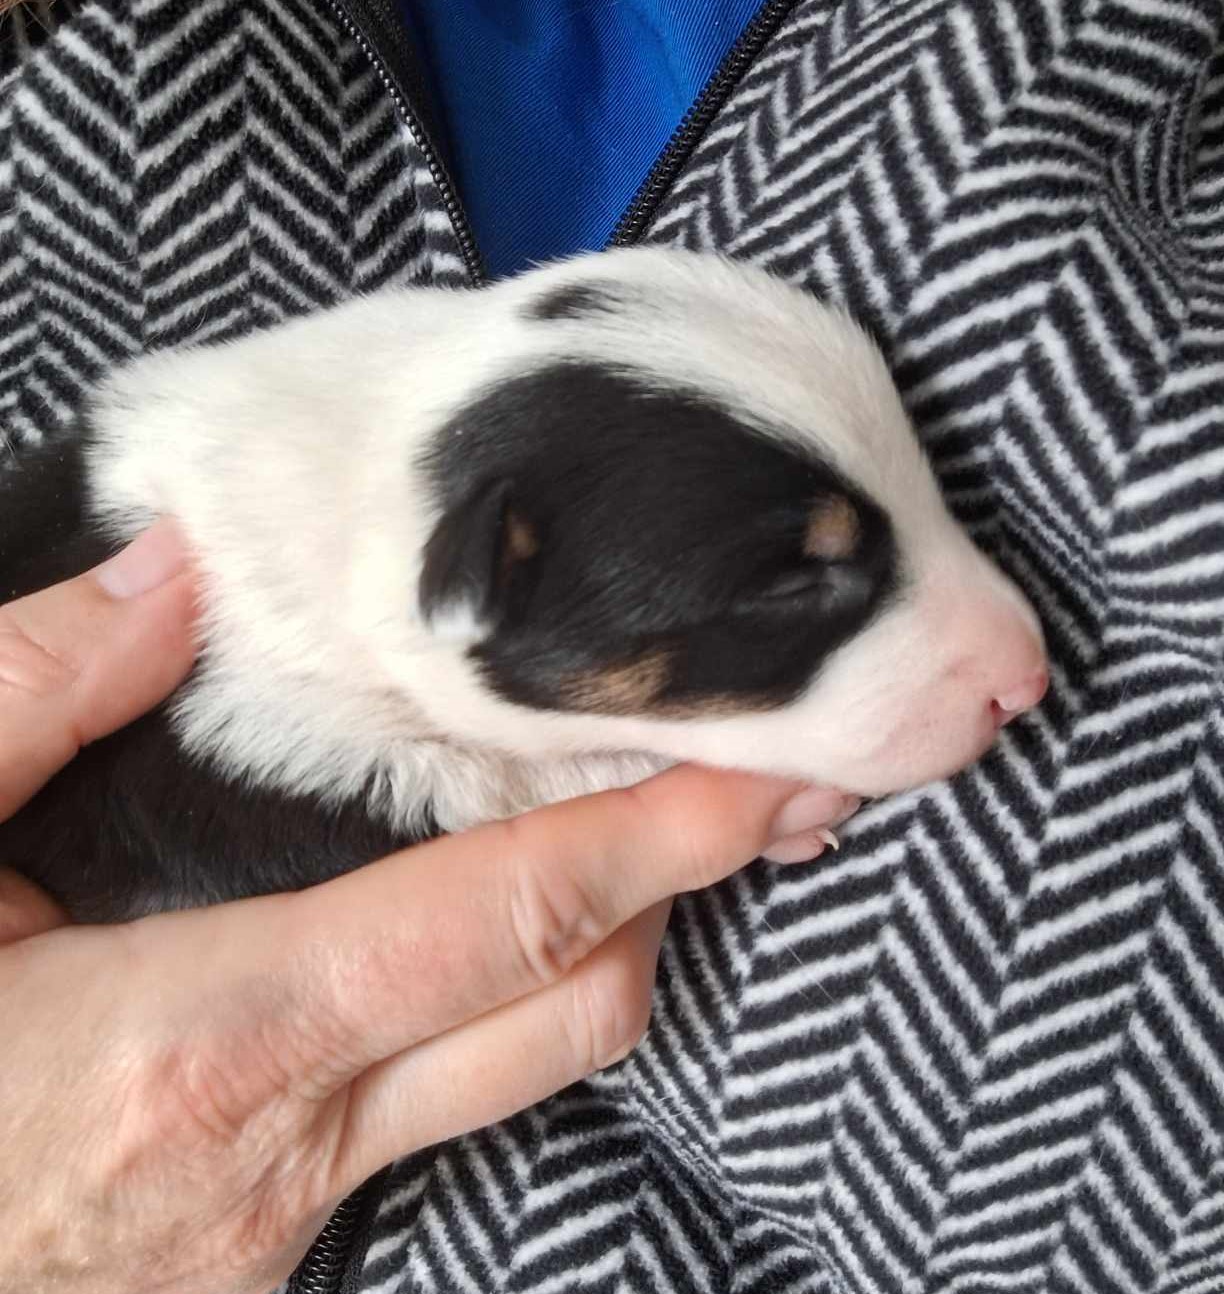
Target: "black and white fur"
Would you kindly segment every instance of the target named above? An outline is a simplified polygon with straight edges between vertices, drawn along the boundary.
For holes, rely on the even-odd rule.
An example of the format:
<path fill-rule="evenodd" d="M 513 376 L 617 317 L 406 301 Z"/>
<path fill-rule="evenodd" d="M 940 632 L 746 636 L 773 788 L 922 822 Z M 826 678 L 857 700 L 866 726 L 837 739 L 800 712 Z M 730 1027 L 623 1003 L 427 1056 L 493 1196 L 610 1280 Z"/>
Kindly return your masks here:
<path fill-rule="evenodd" d="M 848 317 L 754 269 L 691 253 L 638 249 L 578 258 L 481 291 L 393 288 L 234 343 L 149 355 L 115 371 L 88 402 L 80 449 L 42 449 L 7 475 L 0 527 L 0 595 L 17 596 L 84 568 L 164 512 L 176 516 L 198 560 L 203 596 L 201 663 L 167 707 L 87 751 L 0 832 L 0 856 L 39 880 L 80 916 L 112 918 L 310 883 L 436 829 L 453 830 L 583 792 L 631 783 L 680 758 L 776 773 L 875 795 L 949 773 L 978 756 L 995 736 L 1002 701 L 1038 699 L 1045 682 L 1040 632 L 1027 602 L 951 520 L 877 348 Z"/>

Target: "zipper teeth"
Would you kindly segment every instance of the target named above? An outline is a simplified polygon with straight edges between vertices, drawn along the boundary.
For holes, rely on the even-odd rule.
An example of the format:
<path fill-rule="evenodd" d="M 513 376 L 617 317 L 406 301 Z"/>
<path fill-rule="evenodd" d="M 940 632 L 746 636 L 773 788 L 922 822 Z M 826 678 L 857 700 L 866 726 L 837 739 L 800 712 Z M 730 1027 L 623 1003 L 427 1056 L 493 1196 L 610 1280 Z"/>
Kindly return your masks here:
<path fill-rule="evenodd" d="M 432 179 L 437 187 L 456 236 L 467 273 L 474 283 L 483 282 L 485 275 L 474 237 L 450 176 L 432 144 L 420 118 L 389 75 L 383 61 L 370 42 L 338 0 L 328 0 L 328 4 L 345 30 L 363 51 L 398 110 L 414 142 L 423 155 Z"/>
<path fill-rule="evenodd" d="M 348 1255 L 349 1242 L 364 1193 L 359 1191 L 341 1201 L 329 1218 L 323 1229 L 316 1238 L 302 1264 L 295 1273 L 289 1288 L 293 1294 L 332 1294 L 342 1276 Z"/>
<path fill-rule="evenodd" d="M 725 103 L 732 89 L 775 32 L 788 12 L 794 7 L 796 0 L 766 0 L 683 118 L 612 233 L 608 246 L 625 246 L 637 241 L 698 140 Z"/>

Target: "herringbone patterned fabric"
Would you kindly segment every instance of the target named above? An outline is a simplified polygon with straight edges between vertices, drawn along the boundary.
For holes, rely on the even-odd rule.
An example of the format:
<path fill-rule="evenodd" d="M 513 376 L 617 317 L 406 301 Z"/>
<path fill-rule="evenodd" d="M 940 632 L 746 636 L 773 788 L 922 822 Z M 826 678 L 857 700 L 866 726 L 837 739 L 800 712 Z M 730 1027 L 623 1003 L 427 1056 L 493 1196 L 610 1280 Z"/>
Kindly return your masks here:
<path fill-rule="evenodd" d="M 1224 82 L 1223 0 L 801 0 L 707 133 L 655 218 L 649 238 L 735 253 L 850 304 L 880 335 L 957 511 L 1030 592 L 1048 629 L 1056 678 L 1041 713 L 1009 727 L 998 750 L 953 782 L 873 806 L 848 828 L 842 854 L 807 869 L 756 869 L 678 904 L 663 958 L 651 1036 L 628 1062 L 514 1120 L 396 1165 L 360 1278 L 367 1292 L 820 1294 L 1220 1294 L 1224 1286 Z M 86 3 L 7 76 L 0 106 L 0 424 L 18 440 L 53 428 L 100 365 L 142 346 L 231 333 L 393 277 L 459 279 L 462 264 L 429 176 L 364 54 L 327 4 L 293 0 Z"/>
<path fill-rule="evenodd" d="M 386 280 L 461 279 L 461 264 L 437 202 L 432 179 L 369 61 L 325 5 L 298 0 L 253 5 L 234 0 L 104 0 L 84 5 L 19 65 L 0 33 L 0 426 L 16 441 L 53 431 L 73 410 L 83 387 L 108 363 L 143 348 L 226 336 L 375 287 Z"/>

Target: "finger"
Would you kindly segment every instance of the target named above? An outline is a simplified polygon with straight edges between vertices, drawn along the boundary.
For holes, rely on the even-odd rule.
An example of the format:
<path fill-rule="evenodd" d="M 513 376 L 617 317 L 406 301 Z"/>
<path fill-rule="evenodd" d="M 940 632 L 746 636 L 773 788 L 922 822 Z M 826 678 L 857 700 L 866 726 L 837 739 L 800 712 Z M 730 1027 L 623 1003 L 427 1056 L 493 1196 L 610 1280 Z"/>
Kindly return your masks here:
<path fill-rule="evenodd" d="M 772 838 L 776 821 L 791 835 L 798 828 L 787 802 L 803 805 L 813 795 L 788 783 L 688 766 L 674 769 L 629 790 L 589 796 L 414 848 L 304 893 L 232 906 L 222 921 L 201 913 L 173 936 L 184 960 L 213 966 L 213 981 L 226 1002 L 256 1001 L 276 986 L 275 1036 L 308 1085 L 336 1088 L 369 1065 L 557 980 L 626 921 L 666 897 L 717 881 L 756 856 Z"/>
<path fill-rule="evenodd" d="M 40 934 L 68 923 L 69 917 L 50 896 L 27 879 L 7 867 L 0 867 L 0 947 Z"/>
<path fill-rule="evenodd" d="M 335 1190 L 347 1190 L 395 1157 L 496 1122 L 623 1058 L 638 1043 L 647 1026 L 658 954 L 671 905 L 664 900 L 626 924 L 561 980 L 376 1065 L 352 1083 L 347 1115 L 333 1167 Z"/>
<path fill-rule="evenodd" d="M 0 607 L 0 821 L 12 813 L 86 744 L 127 723 L 163 699 L 189 671 L 195 652 L 191 634 L 192 589 L 181 540 L 173 524 L 163 519 L 113 559 L 89 573 Z"/>

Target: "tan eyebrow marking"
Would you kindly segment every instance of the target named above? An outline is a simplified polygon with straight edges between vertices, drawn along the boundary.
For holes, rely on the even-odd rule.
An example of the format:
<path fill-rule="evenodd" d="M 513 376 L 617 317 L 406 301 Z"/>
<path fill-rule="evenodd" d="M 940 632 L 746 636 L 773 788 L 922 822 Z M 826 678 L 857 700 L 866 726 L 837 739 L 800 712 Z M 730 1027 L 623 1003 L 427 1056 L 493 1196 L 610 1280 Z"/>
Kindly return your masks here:
<path fill-rule="evenodd" d="M 853 503 L 843 495 L 832 495 L 821 499 L 810 512 L 804 538 L 803 553 L 809 557 L 830 560 L 844 560 L 852 555 L 860 542 L 862 530 L 859 514 Z"/>
<path fill-rule="evenodd" d="M 529 520 L 514 510 L 509 510 L 505 521 L 506 553 L 510 561 L 522 561 L 533 557 L 539 552 L 541 544 L 538 531 Z"/>

